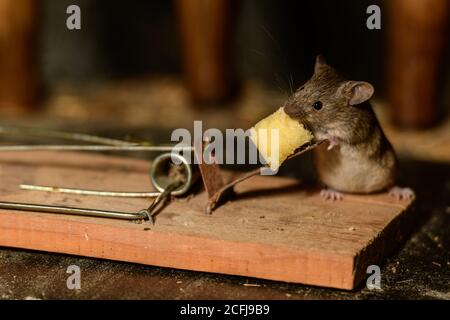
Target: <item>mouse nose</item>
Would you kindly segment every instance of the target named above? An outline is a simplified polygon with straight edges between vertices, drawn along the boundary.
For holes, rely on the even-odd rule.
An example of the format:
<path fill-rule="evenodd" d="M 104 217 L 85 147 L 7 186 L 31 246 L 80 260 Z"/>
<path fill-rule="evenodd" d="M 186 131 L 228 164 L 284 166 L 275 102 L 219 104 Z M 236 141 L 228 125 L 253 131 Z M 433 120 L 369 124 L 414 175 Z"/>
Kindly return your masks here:
<path fill-rule="evenodd" d="M 284 107 L 284 112 L 289 116 L 292 118 L 298 118 L 302 116 L 302 111 L 300 107 L 296 104 L 287 102 Z"/>

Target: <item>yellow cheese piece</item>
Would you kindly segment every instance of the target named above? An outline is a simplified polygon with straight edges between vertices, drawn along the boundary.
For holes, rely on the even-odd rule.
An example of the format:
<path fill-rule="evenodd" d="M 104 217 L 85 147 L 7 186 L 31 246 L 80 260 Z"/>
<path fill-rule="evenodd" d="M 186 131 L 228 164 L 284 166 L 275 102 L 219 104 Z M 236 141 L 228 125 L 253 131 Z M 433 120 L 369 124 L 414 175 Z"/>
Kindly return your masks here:
<path fill-rule="evenodd" d="M 258 122 L 255 126 L 251 128 L 251 139 L 272 170 L 277 170 L 282 163 L 299 148 L 313 139 L 312 133 L 308 130 L 297 120 L 292 119 L 285 113 L 283 108 L 279 108 L 278 110 L 269 116 Z"/>

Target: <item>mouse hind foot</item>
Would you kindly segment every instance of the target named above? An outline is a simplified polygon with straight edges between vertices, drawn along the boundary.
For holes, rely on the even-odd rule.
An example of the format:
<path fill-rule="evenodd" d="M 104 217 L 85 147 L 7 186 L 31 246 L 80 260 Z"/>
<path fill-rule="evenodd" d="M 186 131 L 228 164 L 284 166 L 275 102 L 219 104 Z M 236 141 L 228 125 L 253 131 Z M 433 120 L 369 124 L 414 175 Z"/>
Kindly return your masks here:
<path fill-rule="evenodd" d="M 327 200 L 338 201 L 343 200 L 343 193 L 340 192 L 330 188 L 325 188 L 320 191 L 320 195 L 323 199 Z"/>
<path fill-rule="evenodd" d="M 399 201 L 404 200 L 409 200 L 414 198 L 415 197 L 415 193 L 412 189 L 408 188 L 402 188 L 398 186 L 395 186 L 389 189 L 389 195 L 395 198 Z"/>

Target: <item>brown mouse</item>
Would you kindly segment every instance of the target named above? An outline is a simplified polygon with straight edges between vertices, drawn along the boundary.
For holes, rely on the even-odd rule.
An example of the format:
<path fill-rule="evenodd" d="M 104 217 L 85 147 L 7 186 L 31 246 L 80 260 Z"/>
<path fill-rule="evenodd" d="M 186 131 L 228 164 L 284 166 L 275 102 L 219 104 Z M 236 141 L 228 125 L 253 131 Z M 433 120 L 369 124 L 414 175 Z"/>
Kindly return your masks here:
<path fill-rule="evenodd" d="M 327 140 L 329 144 L 322 144 L 314 150 L 314 161 L 319 179 L 329 188 L 321 190 L 321 196 L 327 199 L 338 200 L 343 198 L 343 193 L 368 194 L 387 190 L 398 199 L 414 197 L 414 192 L 408 188 L 400 188 L 395 186 L 398 167 L 398 163 L 394 150 L 385 135 L 369 102 L 374 92 L 373 86 L 367 82 L 346 80 L 334 69 L 325 62 L 322 56 L 318 56 L 316 62 L 313 76 L 288 99 L 284 106 L 285 112 L 292 118 L 297 119 L 308 127 L 313 133 L 316 140 Z"/>

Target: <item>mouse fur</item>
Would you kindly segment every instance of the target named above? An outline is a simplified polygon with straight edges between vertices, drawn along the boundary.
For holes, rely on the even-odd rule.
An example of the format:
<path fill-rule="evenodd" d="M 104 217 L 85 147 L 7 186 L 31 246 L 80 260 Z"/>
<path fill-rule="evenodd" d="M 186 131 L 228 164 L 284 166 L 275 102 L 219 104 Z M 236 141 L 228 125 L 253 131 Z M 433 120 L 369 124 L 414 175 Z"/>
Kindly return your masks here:
<path fill-rule="evenodd" d="M 340 192 L 366 194 L 386 190 L 395 185 L 398 167 L 398 162 L 393 148 L 384 133 L 369 101 L 374 92 L 373 86 L 367 82 L 346 80 L 333 68 L 326 63 L 322 56 L 317 56 L 313 76 L 288 99 L 284 106 L 284 110 L 290 117 L 298 120 L 313 132 L 316 141 L 327 140 L 329 144 L 323 143 L 313 151 L 314 155 L 314 162 L 319 179 L 328 187 Z"/>

